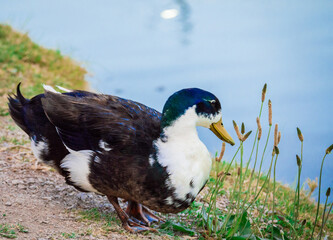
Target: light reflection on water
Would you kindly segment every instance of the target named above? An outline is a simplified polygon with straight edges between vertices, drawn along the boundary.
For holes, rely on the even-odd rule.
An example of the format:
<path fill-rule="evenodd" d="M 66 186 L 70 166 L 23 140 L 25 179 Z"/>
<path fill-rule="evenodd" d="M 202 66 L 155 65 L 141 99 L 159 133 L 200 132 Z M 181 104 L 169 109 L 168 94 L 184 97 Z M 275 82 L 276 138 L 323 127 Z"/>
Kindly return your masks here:
<path fill-rule="evenodd" d="M 282 135 L 278 168 L 278 180 L 293 183 L 296 171 L 295 154 L 300 152 L 300 145 L 296 133 L 296 126 L 301 128 L 305 137 L 304 146 L 304 161 L 302 181 L 308 177 L 312 179 L 319 174 L 320 162 L 326 148 L 333 143 L 332 119 L 333 115 L 333 78 L 333 2 L 319 0 L 315 3 L 300 1 L 285 1 L 271 2 L 253 1 L 249 2 L 237 1 L 186 1 L 182 0 L 168 1 L 98 1 L 66 1 L 46 2 L 41 0 L 29 1 L 5 0 L 0 2 L 0 21 L 9 23 L 21 31 L 28 31 L 33 40 L 47 47 L 56 48 L 84 63 L 93 75 L 88 78 L 92 87 L 98 91 L 133 99 L 160 110 L 168 96 L 179 89 L 189 87 L 198 87 L 211 91 L 219 97 L 222 103 L 224 124 L 235 139 L 231 121 L 236 120 L 240 125 L 243 120 L 248 129 L 256 129 L 255 119 L 259 111 L 261 90 L 264 83 L 268 82 L 268 98 L 272 98 L 274 122 L 278 122 Z M 220 149 L 220 143 L 213 134 L 204 129 L 199 129 L 199 134 L 212 152 Z M 332 186 L 333 161 L 332 155 L 327 158 L 324 171 L 324 193 L 328 186 Z M 179 16 L 169 19 L 161 19 L 161 12 L 167 9 L 176 9 Z M 235 150 L 228 146 L 225 157 L 230 158 Z M 267 120 L 266 104 L 263 113 L 263 125 Z M 271 151 L 266 154 L 268 162 Z M 246 151 L 251 151 L 249 142 Z M 263 132 L 264 137 L 267 133 L 267 127 Z"/>

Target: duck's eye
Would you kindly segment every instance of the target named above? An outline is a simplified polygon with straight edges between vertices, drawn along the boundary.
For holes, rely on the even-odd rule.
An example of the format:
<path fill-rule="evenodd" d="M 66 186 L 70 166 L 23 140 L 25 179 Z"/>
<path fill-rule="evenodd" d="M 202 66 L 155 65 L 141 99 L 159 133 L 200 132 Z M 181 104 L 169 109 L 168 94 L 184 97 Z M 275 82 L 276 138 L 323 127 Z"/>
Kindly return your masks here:
<path fill-rule="evenodd" d="M 208 103 L 209 101 L 211 105 L 215 108 L 216 108 L 216 100 L 209 100 Z"/>
<path fill-rule="evenodd" d="M 221 107 L 219 101 L 215 100 L 210 100 L 208 101 L 215 110 L 219 110 Z"/>

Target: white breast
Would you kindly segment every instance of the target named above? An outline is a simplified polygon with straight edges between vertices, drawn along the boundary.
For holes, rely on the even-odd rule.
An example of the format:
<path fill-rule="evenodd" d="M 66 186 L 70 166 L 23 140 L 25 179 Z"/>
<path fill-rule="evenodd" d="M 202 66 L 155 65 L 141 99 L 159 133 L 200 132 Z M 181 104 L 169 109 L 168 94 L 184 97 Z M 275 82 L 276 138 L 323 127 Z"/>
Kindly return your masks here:
<path fill-rule="evenodd" d="M 170 175 L 170 183 L 166 183 L 171 187 L 175 189 L 176 198 L 180 200 L 185 200 L 188 193 L 195 197 L 208 179 L 212 164 L 210 155 L 205 145 L 200 140 L 197 133 L 195 122 L 187 120 L 193 118 L 194 111 L 187 111 L 187 113 L 176 121 L 173 125 L 164 130 L 167 141 L 157 140 L 155 144 L 158 150 L 157 159 L 162 166 L 167 167 L 167 170 Z M 165 200 L 170 204 L 173 204 L 170 198 Z"/>

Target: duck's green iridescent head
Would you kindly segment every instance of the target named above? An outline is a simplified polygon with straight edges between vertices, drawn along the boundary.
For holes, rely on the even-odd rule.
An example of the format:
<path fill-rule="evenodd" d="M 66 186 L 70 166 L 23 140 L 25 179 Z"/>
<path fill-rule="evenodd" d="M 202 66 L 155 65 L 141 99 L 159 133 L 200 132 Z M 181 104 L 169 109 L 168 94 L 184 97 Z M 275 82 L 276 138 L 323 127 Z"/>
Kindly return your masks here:
<path fill-rule="evenodd" d="M 234 145 L 234 141 L 224 128 L 222 122 L 221 105 L 217 97 L 211 93 L 197 88 L 190 88 L 188 89 L 184 89 L 177 92 L 170 96 L 164 106 L 163 111 L 162 118 L 161 127 L 164 128 L 171 126 L 190 109 L 194 109 L 198 120 L 198 125 L 210 128 L 211 131 L 222 140 Z"/>

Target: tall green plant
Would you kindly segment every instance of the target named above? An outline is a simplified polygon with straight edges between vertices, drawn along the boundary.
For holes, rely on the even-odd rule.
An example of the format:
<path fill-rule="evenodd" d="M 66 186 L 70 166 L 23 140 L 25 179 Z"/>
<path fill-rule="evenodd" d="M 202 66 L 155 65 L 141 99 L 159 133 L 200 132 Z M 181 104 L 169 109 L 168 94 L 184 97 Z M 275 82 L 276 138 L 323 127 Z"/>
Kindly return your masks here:
<path fill-rule="evenodd" d="M 269 140 L 272 124 L 272 104 L 270 99 L 268 102 L 269 118 L 269 130 L 267 136 L 267 137 L 264 148 L 262 155 L 260 164 L 259 169 L 259 171 L 257 179 L 257 183 L 255 189 L 255 195 L 256 195 L 259 183 L 261 172 L 263 162 L 265 154 Z"/>
<path fill-rule="evenodd" d="M 283 239 L 302 239 L 303 230 L 306 222 L 303 220 L 301 224 L 297 224 L 300 213 L 300 180 L 303 156 L 303 136 L 298 128 L 298 134 L 301 141 L 301 155 L 296 157 L 298 167 L 297 182 L 295 193 L 291 198 L 294 198 L 294 207 L 291 213 L 285 217 L 280 216 L 282 213 L 277 204 L 277 196 L 282 197 L 276 181 L 277 162 L 280 151 L 278 147 L 281 138 L 281 134 L 278 130 L 278 124 L 275 125 L 273 150 L 272 156 L 267 174 L 262 184 L 260 184 L 262 180 L 260 176 L 265 155 L 269 143 L 272 124 L 272 102 L 268 100 L 268 122 L 269 126 L 266 140 L 262 153 L 259 152 L 259 144 L 262 133 L 262 129 L 260 123 L 260 118 L 264 99 L 263 96 L 261 104 L 259 115 L 257 119 L 257 129 L 249 159 L 244 150 L 245 141 L 251 133 L 251 131 L 245 134 L 245 124 L 241 123 L 241 129 L 239 129 L 235 121 L 233 121 L 234 127 L 238 138 L 240 142 L 238 147 L 230 162 L 221 164 L 224 151 L 224 147 L 222 147 L 220 157 L 215 156 L 214 173 L 209 186 L 209 191 L 205 197 L 208 201 L 208 206 L 202 205 L 201 214 L 205 235 L 207 237 L 215 237 L 218 239 L 256 239 L 260 238 Z M 223 193 L 222 187 L 227 176 L 232 166 L 234 165 L 235 177 L 229 192 L 228 197 L 230 202 L 227 211 L 222 211 L 218 209 L 217 204 L 219 196 Z M 264 211 L 272 207 L 272 214 L 270 218 L 273 222 L 264 229 L 261 227 L 262 219 L 268 221 L 268 216 L 264 217 Z M 255 159 L 254 166 L 250 174 L 247 174 L 248 168 L 254 152 L 255 148 Z M 257 217 L 252 216 L 254 212 L 254 203 L 261 203 Z M 261 156 L 258 178 L 256 179 L 254 175 L 258 162 L 258 156 Z M 323 229 L 328 218 L 328 214 L 324 212 L 321 224 Z M 322 166 L 326 155 L 332 150 L 333 145 L 327 149 L 322 162 Z M 288 229 L 285 233 L 281 232 L 277 226 Z M 251 186 L 254 180 L 257 180 L 254 191 Z M 273 197 L 272 202 L 267 200 L 271 193 Z M 267 85 L 265 85 L 262 92 L 264 97 Z M 266 195 L 263 199 L 259 197 L 266 191 Z M 321 165 L 320 179 L 319 184 L 321 184 L 322 167 Z M 249 184 L 245 190 L 243 184 Z M 254 233 L 254 229 L 258 232 L 258 236 Z M 332 208 L 332 204 L 329 208 L 329 213 Z M 246 157 L 247 163 L 243 162 Z"/>
<path fill-rule="evenodd" d="M 294 227 L 295 229 L 298 218 L 299 210 L 300 192 L 300 180 L 302 167 L 303 157 L 303 144 L 304 138 L 302 133 L 300 129 L 297 126 L 297 134 L 299 139 L 301 143 L 301 159 L 297 154 L 296 157 L 296 161 L 298 169 L 297 176 L 297 184 L 295 192 L 294 203 L 293 211 L 294 221 Z"/>
<path fill-rule="evenodd" d="M 320 200 L 321 186 L 321 182 L 322 172 L 324 161 L 327 155 L 330 154 L 333 148 L 333 143 L 332 145 L 328 147 L 322 160 L 320 172 L 319 179 L 319 190 L 318 194 L 317 207 L 315 220 L 311 235 L 311 239 L 313 239 L 314 232 L 316 227 L 317 221 L 320 205 Z"/>
<path fill-rule="evenodd" d="M 333 144 L 327 148 L 324 156 L 322 161 L 321 162 L 319 178 L 319 188 L 317 204 L 317 208 L 315 221 L 313 225 L 311 236 L 311 240 L 313 237 L 313 235 L 316 227 L 318 216 L 320 204 L 320 199 L 321 183 L 321 178 L 323 171 L 324 162 L 327 155 L 331 153 L 333 148 Z"/>
<path fill-rule="evenodd" d="M 326 192 L 326 198 L 324 208 L 322 219 L 322 223 L 319 236 L 319 240 L 321 240 L 323 230 L 325 223 L 325 211 L 326 209 L 329 196 L 330 196 L 331 188 L 329 187 Z M 327 213 L 330 214 L 330 212 Z"/>

